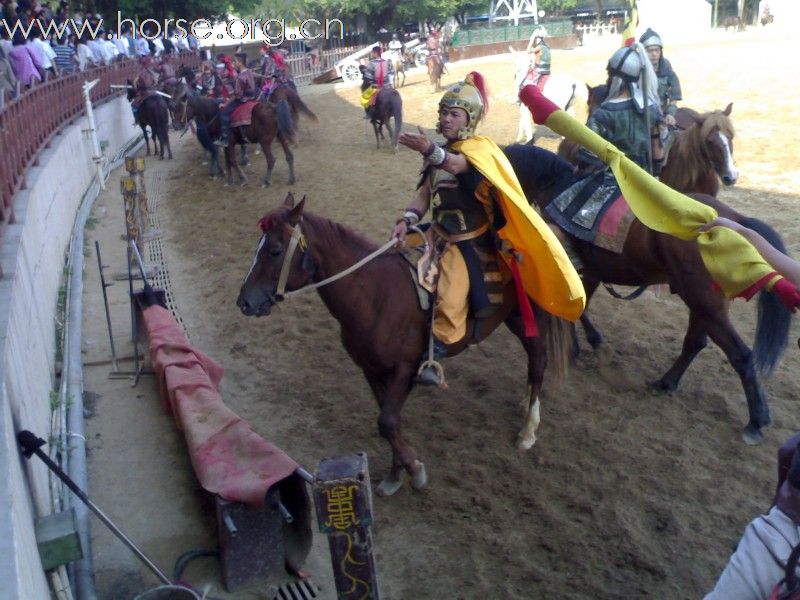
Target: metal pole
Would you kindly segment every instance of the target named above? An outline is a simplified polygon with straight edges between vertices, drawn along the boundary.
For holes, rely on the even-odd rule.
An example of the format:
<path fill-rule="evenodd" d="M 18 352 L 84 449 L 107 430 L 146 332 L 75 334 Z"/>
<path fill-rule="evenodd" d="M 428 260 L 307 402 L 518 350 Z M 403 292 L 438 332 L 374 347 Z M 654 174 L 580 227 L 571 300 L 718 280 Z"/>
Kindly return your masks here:
<path fill-rule="evenodd" d="M 108 287 L 113 284 L 106 283 L 104 276 L 104 266 L 102 263 L 99 243 L 96 239 L 95 245 L 102 290 L 106 317 L 109 336 L 113 367 L 115 371 L 119 371 L 118 367 L 113 336 L 111 321 L 106 289 Z"/>
<path fill-rule="evenodd" d="M 96 514 L 105 525 L 165 584 L 172 586 L 173 582 L 97 507 L 63 470 L 44 453 L 40 448 L 45 445 L 45 441 L 29 431 L 23 430 L 17 434 L 18 443 L 24 448 L 23 454 L 26 458 L 30 458 L 32 454 L 36 454 L 47 466 L 50 470 L 56 474 L 83 503 Z"/>

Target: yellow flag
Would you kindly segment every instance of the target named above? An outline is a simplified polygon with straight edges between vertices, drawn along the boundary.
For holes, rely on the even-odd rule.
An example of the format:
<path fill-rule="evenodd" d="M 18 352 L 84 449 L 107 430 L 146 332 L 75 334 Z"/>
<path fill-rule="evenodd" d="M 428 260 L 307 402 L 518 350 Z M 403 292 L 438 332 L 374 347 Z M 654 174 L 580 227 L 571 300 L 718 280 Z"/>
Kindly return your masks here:
<path fill-rule="evenodd" d="M 632 44 L 636 42 L 636 30 L 639 21 L 638 16 L 637 0 L 627 0 L 627 15 L 623 25 L 622 42 L 623 47 L 631 46 Z"/>

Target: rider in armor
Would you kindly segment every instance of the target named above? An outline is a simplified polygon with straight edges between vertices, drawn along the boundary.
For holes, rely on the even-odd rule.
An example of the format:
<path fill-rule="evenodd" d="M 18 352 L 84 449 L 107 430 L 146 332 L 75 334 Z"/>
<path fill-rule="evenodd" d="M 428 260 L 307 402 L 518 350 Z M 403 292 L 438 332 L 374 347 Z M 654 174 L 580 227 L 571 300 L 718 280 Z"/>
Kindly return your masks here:
<path fill-rule="evenodd" d="M 233 63 L 237 73 L 234 82 L 234 86 L 233 93 L 224 104 L 220 105 L 220 120 L 222 132 L 220 138 L 215 143 L 221 146 L 227 146 L 232 114 L 236 108 L 245 102 L 253 99 L 256 93 L 256 89 L 253 74 L 247 67 L 247 55 L 244 53 L 235 54 L 234 63 Z"/>
<path fill-rule="evenodd" d="M 427 38 L 425 44 L 428 54 L 426 62 L 430 60 L 434 57 L 441 57 L 441 32 L 439 28 L 433 28 Z"/>
<path fill-rule="evenodd" d="M 677 109 L 677 101 L 682 100 L 680 82 L 669 61 L 663 57 L 663 46 L 660 36 L 649 27 L 646 32 L 641 36 L 639 42 L 645 47 L 648 57 L 657 77 L 658 85 L 658 95 L 662 112 L 665 118 L 665 123 L 670 126 L 674 126 L 676 122 L 674 116 Z"/>
<path fill-rule="evenodd" d="M 667 132 L 657 95 L 657 82 L 650 63 L 644 57 L 644 49 L 638 44 L 618 49 L 610 59 L 607 66 L 608 78 L 608 96 L 591 114 L 587 123 L 588 127 L 613 144 L 638 165 L 647 170 L 652 161 L 654 176 L 658 174 L 662 157 L 662 147 L 666 140 Z"/>
<path fill-rule="evenodd" d="M 549 46 L 545 40 L 545 32 L 543 28 L 536 28 L 532 34 L 527 49 L 528 54 L 533 53 L 534 57 L 530 69 L 529 73 L 522 85 L 532 84 L 537 86 L 540 90 L 544 91 L 544 87 L 551 71 L 551 51 Z"/>
<path fill-rule="evenodd" d="M 382 58 L 382 51 L 380 46 L 374 46 L 371 52 L 371 60 L 364 70 L 362 79 L 370 85 L 362 92 L 361 103 L 366 113 L 366 118 L 370 118 L 370 111 L 373 101 L 373 97 L 382 87 L 392 87 L 394 79 L 394 71 L 392 62 Z"/>
<path fill-rule="evenodd" d="M 466 338 L 468 315 L 480 319 L 493 313 L 498 294 L 489 295 L 490 282 L 514 280 L 521 298 L 532 291 L 529 281 L 546 272 L 551 276 L 552 290 L 558 289 L 553 298 L 540 302 L 555 314 L 576 319 L 582 310 L 585 297 L 580 281 L 558 241 L 541 218 L 530 208 L 510 163 L 497 145 L 487 137 L 475 135 L 475 129 L 489 107 L 482 75 L 472 71 L 465 80 L 451 86 L 440 100 L 437 130 L 446 139 L 443 147 L 429 140 L 421 128 L 418 133 L 402 133 L 398 142 L 422 154 L 424 162 L 416 197 L 397 222 L 392 234 L 402 245 L 410 227 L 417 224 L 432 206 L 432 247 L 438 249 L 438 279 L 431 331 L 432 350 L 424 352 L 416 382 L 426 385 L 444 385 L 443 371 L 437 361 L 447 354 L 447 347 Z M 499 270 L 490 277 L 483 274 L 487 262 Z M 509 236 L 509 222 L 513 222 L 519 233 L 518 237 Z M 541 253 L 533 257 L 533 247 Z M 522 275 L 521 267 L 531 270 Z"/>
<path fill-rule="evenodd" d="M 401 64 L 406 62 L 405 51 L 405 47 L 404 43 L 400 40 L 398 32 L 392 33 L 392 38 L 388 45 L 388 50 L 396 55 Z"/>
<path fill-rule="evenodd" d="M 151 67 L 152 59 L 148 56 L 144 56 L 140 61 L 140 69 L 133 81 L 133 87 L 136 92 L 136 96 L 131 102 L 133 113 L 135 118 L 135 122 L 138 122 L 138 110 L 144 100 L 155 92 L 157 76 Z"/>

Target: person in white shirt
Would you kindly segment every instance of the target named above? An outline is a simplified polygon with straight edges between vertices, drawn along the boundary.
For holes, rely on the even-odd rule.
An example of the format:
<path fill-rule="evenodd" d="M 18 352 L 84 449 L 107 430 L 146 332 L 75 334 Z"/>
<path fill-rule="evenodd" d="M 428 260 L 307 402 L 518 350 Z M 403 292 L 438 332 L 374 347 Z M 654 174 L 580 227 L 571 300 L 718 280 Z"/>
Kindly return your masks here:
<path fill-rule="evenodd" d="M 132 49 L 129 48 L 128 40 L 124 37 L 117 37 L 116 34 L 112 34 L 112 42 L 116 48 L 118 56 L 127 57 L 132 57 Z"/>
<path fill-rule="evenodd" d="M 88 39 L 86 44 L 90 51 L 92 55 L 94 64 L 99 65 L 103 63 L 103 58 L 102 45 L 99 40 L 95 39 Z"/>
<path fill-rule="evenodd" d="M 134 39 L 134 43 L 135 53 L 139 56 L 148 56 L 150 53 L 149 45 L 147 41 L 144 37 L 137 37 Z"/>
<path fill-rule="evenodd" d="M 162 54 L 164 53 L 164 46 L 162 41 L 160 37 L 157 37 L 152 40 L 155 48 L 155 56 L 158 57 Z"/>
<path fill-rule="evenodd" d="M 44 70 L 49 71 L 53 75 L 57 75 L 57 70 L 54 61 L 56 55 L 49 42 L 42 40 L 41 35 L 42 35 L 38 28 L 31 28 L 31 38 L 26 44 L 36 49 L 41 57 Z"/>
<path fill-rule="evenodd" d="M 85 37 L 82 36 L 78 41 L 76 45 L 76 50 L 79 68 L 81 72 L 82 72 L 99 64 L 95 60 L 94 55 L 87 44 Z"/>

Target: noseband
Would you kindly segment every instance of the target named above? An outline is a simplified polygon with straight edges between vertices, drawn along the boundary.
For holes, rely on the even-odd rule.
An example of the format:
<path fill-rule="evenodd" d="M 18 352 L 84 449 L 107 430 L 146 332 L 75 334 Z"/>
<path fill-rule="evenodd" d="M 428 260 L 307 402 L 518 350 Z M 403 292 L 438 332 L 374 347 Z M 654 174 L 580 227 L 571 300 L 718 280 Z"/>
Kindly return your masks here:
<path fill-rule="evenodd" d="M 276 292 L 273 299 L 278 302 L 307 290 L 313 290 L 338 280 L 348 275 L 397 244 L 397 240 L 393 238 L 379 248 L 338 274 L 332 276 L 315 283 L 311 283 L 295 290 L 286 291 L 286 287 L 293 257 L 299 246 L 304 255 L 308 249 L 308 244 L 301 230 L 300 221 L 291 230 L 291 235 L 279 276 Z M 284 227 L 289 228 L 285 223 Z"/>

